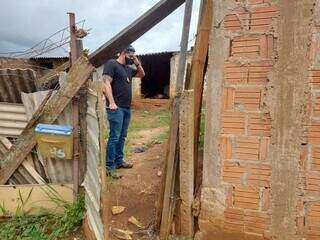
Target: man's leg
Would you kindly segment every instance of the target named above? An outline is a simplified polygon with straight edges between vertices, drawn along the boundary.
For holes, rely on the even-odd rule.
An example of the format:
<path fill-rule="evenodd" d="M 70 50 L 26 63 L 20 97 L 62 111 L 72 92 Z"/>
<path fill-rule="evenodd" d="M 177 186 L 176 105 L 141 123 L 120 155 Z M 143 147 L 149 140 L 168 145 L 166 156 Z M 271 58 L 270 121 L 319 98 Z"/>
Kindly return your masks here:
<path fill-rule="evenodd" d="M 116 147 L 116 155 L 115 162 L 117 167 L 124 167 L 128 168 L 132 167 L 132 164 L 128 164 L 125 162 L 124 161 L 124 155 L 123 151 L 127 135 L 128 127 L 130 122 L 131 116 L 131 109 L 129 108 L 122 108 L 124 113 L 123 122 L 120 137 L 118 143 Z"/>
<path fill-rule="evenodd" d="M 123 122 L 123 113 L 124 112 L 119 109 L 114 112 L 108 110 L 107 112 L 107 116 L 108 118 L 110 131 L 109 132 L 109 136 L 106 149 L 106 165 L 109 170 L 113 170 L 116 169 L 116 161 L 115 163 L 116 155 L 116 148 L 120 138 Z"/>

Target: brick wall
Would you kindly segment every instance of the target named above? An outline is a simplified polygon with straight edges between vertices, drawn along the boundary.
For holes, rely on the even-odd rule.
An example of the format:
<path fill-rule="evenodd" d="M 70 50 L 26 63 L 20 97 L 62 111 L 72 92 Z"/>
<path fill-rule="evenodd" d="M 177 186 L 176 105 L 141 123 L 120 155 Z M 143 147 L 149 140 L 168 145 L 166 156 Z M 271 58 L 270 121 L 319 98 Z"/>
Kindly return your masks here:
<path fill-rule="evenodd" d="M 320 33 L 320 11 L 314 10 L 311 21 L 305 13 L 309 10 L 316 9 L 320 7 L 319 1 L 306 1 L 305 9 L 301 9 L 302 19 L 306 18 L 309 23 L 304 33 L 311 42 L 306 41 L 301 50 L 305 57 L 305 64 L 299 69 L 299 64 L 291 63 L 300 73 L 306 65 L 310 75 L 305 74 L 301 85 L 295 85 L 293 81 L 287 85 L 292 87 L 281 93 L 281 81 L 285 81 L 277 71 L 286 72 L 278 61 L 284 51 L 285 43 L 279 44 L 279 35 L 288 34 L 281 19 L 282 15 L 290 16 L 290 12 L 286 12 L 283 4 L 291 4 L 298 8 L 301 3 L 297 0 L 237 0 L 216 0 L 214 4 L 215 21 L 224 16 L 220 26 L 216 21 L 211 39 L 213 44 L 210 49 L 208 82 L 207 104 L 215 104 L 208 106 L 206 125 L 204 172 L 204 181 L 201 212 L 199 222 L 200 230 L 197 235 L 202 239 L 215 239 L 220 240 L 239 239 L 320 239 Z M 278 143 L 282 139 L 283 130 L 297 135 L 293 141 L 294 150 L 291 156 L 284 157 L 288 165 L 279 166 L 275 157 L 281 156 L 281 147 L 285 148 L 285 144 Z M 283 110 L 295 120 L 295 113 L 300 122 L 294 124 L 289 121 L 282 123 L 278 117 L 281 98 L 290 100 L 289 105 L 294 107 Z M 285 194 L 278 203 L 279 186 L 286 183 L 285 176 L 291 177 L 294 173 L 293 187 L 288 193 L 288 204 L 284 203 L 283 210 L 278 205 L 287 200 Z M 301 94 L 306 96 L 301 103 L 295 103 Z M 301 28 L 293 26 L 293 30 L 301 34 Z M 279 237 L 281 231 L 290 237 Z M 302 105 L 298 111 L 295 107 Z M 288 60 L 288 69 L 291 64 Z M 277 178 L 278 173 L 283 174 Z M 291 99 L 288 95 L 294 95 Z M 285 166 L 289 166 L 285 172 Z M 301 88 L 296 91 L 295 87 Z M 279 185 L 276 180 L 280 179 Z M 299 14 L 299 9 L 295 12 Z"/>

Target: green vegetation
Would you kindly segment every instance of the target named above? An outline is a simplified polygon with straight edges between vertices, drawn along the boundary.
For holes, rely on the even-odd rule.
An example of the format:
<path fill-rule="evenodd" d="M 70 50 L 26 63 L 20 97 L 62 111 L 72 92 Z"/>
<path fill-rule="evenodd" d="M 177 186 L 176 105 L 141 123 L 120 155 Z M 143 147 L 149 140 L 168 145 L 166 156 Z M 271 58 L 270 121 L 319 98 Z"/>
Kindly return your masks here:
<path fill-rule="evenodd" d="M 14 216 L 6 221 L 0 223 L 0 240 L 52 240 L 61 239 L 70 233 L 76 231 L 81 224 L 84 216 L 84 198 L 80 195 L 73 203 L 69 203 L 60 198 L 53 188 L 52 190 L 46 192 L 51 201 L 55 202 L 59 207 L 63 207 L 64 211 L 63 214 L 44 213 L 37 215 L 29 215 L 27 210 L 25 212 L 25 206 L 29 199 L 32 193 L 32 189 L 25 200 L 22 198 L 21 193 L 19 193 L 21 202 L 18 206 Z M 2 205 L 1 211 L 5 213 L 5 206 Z"/>
<path fill-rule="evenodd" d="M 145 111 L 147 110 L 132 110 L 132 117 L 131 122 L 129 126 L 127 139 L 124 152 L 126 158 L 130 157 L 131 152 L 131 148 L 130 144 L 133 140 L 137 140 L 139 137 L 137 133 L 144 130 L 160 128 L 169 126 L 170 122 L 170 113 L 168 109 L 161 108 L 161 109 Z M 160 144 L 166 141 L 168 134 L 167 130 L 156 137 L 146 144 L 146 147 L 150 147 L 155 144 Z"/>

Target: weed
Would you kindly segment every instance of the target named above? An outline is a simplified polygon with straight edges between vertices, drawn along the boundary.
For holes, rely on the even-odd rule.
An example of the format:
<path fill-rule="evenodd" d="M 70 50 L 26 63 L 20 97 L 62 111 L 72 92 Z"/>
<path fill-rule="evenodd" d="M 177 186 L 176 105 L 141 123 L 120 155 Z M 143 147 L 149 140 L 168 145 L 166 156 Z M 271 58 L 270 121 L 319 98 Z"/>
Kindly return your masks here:
<path fill-rule="evenodd" d="M 0 223 L 0 240 L 53 240 L 60 239 L 69 233 L 75 231 L 81 224 L 84 214 L 84 198 L 79 195 L 73 203 L 69 203 L 63 200 L 55 190 L 49 186 L 49 190 L 44 189 L 50 200 L 57 204 L 57 206 L 64 208 L 64 214 L 56 214 L 48 213 L 34 216 L 28 215 L 29 211 L 25 211 L 25 204 L 29 201 L 32 191 L 30 191 L 26 199 L 23 198 L 21 193 L 19 193 L 20 202 L 13 218 L 5 222 Z M 5 206 L 1 205 L 1 211 L 6 212 Z"/>

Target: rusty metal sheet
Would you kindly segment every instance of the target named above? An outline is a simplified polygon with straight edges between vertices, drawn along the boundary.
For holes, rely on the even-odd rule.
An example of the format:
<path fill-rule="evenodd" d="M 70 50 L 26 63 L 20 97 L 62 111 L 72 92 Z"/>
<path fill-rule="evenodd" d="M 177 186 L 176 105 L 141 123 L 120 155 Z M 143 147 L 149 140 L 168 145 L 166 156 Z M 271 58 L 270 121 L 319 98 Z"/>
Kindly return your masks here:
<path fill-rule="evenodd" d="M 88 137 L 87 144 L 88 142 L 87 151 L 87 170 L 84 182 L 83 184 L 85 189 L 85 200 L 89 224 L 98 240 L 104 240 L 104 229 L 103 224 L 100 213 L 101 200 L 101 178 L 99 172 L 100 160 L 99 133 L 99 129 L 98 118 L 96 113 L 97 95 L 92 89 L 89 89 L 88 99 L 87 122 L 87 133 Z"/>
<path fill-rule="evenodd" d="M 19 136 L 26 125 L 27 123 L 27 118 L 25 109 L 23 105 L 24 104 L 20 104 L 8 103 L 0 102 L 0 136 L 9 137 L 15 137 Z"/>
<path fill-rule="evenodd" d="M 22 103 L 21 96 L 21 92 L 30 93 L 36 91 L 36 72 L 31 69 L 14 69 L 6 68 L 4 69 L 0 69 L 0 102 L 17 103 Z"/>

